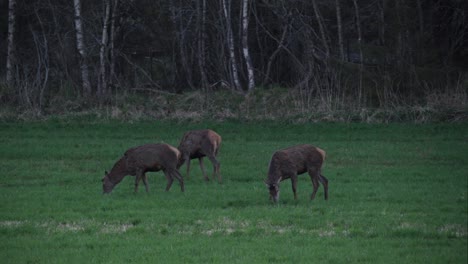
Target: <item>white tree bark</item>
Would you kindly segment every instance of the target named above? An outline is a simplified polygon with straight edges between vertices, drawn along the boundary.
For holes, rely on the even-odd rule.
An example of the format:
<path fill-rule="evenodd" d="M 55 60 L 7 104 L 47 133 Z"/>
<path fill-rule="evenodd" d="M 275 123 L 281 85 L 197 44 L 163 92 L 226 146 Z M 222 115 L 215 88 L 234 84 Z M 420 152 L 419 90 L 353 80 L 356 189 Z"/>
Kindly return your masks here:
<path fill-rule="evenodd" d="M 359 7 L 357 3 L 357 0 L 353 0 L 353 3 L 355 8 L 356 24 L 358 36 L 358 43 L 360 60 L 359 75 L 358 99 L 358 103 L 361 104 L 363 97 L 362 99 L 363 87 L 362 88 L 363 81 L 363 65 L 364 61 L 363 60 L 362 41 L 362 37 L 360 21 L 360 16 Z"/>
<path fill-rule="evenodd" d="M 16 0 L 9 0 L 8 26 L 8 42 L 7 53 L 6 72 L 6 76 L 7 84 L 10 86 L 14 85 L 13 84 L 13 77 L 14 55 L 15 57 L 14 50 L 14 40 L 15 26 L 16 20 L 15 18 Z"/>
<path fill-rule="evenodd" d="M 229 53 L 231 69 L 231 74 L 234 84 L 235 89 L 242 92 L 242 88 L 239 80 L 237 64 L 235 54 L 234 40 L 232 30 L 231 24 L 230 5 L 231 1 L 229 0 L 222 0 L 223 10 L 226 22 L 227 36 L 227 42 Z"/>
<path fill-rule="evenodd" d="M 106 98 L 107 92 L 107 83 L 106 62 L 106 58 L 108 47 L 108 43 L 109 35 L 108 28 L 110 16 L 110 0 L 105 0 L 105 12 L 104 16 L 101 42 L 100 53 L 100 69 L 99 74 L 98 89 L 97 93 L 98 97 L 102 100 Z"/>
<path fill-rule="evenodd" d="M 248 45 L 248 32 L 249 16 L 248 12 L 249 0 L 243 0 L 242 5 L 242 48 L 248 74 L 248 91 L 249 93 L 253 91 L 255 87 L 255 80 L 254 71 L 251 58 L 250 57 Z"/>
<path fill-rule="evenodd" d="M 77 48 L 80 55 L 81 60 L 80 64 L 83 86 L 83 90 L 84 96 L 91 96 L 91 86 L 89 78 L 89 74 L 87 62 L 87 56 L 84 41 L 81 13 L 81 4 L 80 0 L 74 0 L 75 22 L 76 38 L 77 44 Z"/>

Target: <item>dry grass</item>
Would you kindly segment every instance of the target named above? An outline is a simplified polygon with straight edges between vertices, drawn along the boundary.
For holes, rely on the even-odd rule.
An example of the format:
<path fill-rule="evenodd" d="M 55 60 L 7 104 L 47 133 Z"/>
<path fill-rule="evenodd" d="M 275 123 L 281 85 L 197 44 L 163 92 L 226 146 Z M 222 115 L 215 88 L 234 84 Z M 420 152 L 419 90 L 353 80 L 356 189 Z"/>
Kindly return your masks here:
<path fill-rule="evenodd" d="M 42 110 L 7 106 L 0 107 L 0 120 L 36 120 L 47 119 L 51 117 L 85 119 L 96 119 L 138 120 L 159 119 L 199 122 L 203 120 L 242 120 L 246 121 L 269 120 L 287 121 L 296 123 L 315 122 L 357 122 L 374 123 L 407 122 L 423 123 L 436 122 L 464 122 L 468 120 L 468 99 L 466 91 L 462 89 L 455 93 L 432 92 L 426 95 L 416 103 L 410 104 L 405 100 L 394 99 L 379 107 L 361 106 L 352 98 L 338 98 L 299 89 L 285 89 L 281 88 L 259 89 L 246 96 L 228 91 L 216 91 L 208 94 L 200 91 L 188 92 L 181 94 L 173 94 L 139 91 L 114 95 L 111 104 L 99 106 L 86 106 L 85 102 L 68 100 L 59 97 L 52 99 L 50 105 Z"/>

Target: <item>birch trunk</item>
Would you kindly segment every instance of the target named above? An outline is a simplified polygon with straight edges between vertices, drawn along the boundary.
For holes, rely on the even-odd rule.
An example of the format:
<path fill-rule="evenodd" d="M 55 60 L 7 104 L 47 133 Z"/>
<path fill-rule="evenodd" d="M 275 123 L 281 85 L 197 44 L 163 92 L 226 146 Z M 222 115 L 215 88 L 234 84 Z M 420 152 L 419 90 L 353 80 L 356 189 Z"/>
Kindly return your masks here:
<path fill-rule="evenodd" d="M 105 0 L 105 12 L 104 16 L 101 42 L 100 53 L 100 68 L 99 75 L 98 88 L 97 95 L 100 100 L 104 100 L 107 95 L 107 85 L 106 62 L 106 58 L 108 47 L 108 27 L 110 16 L 110 0 Z"/>
<path fill-rule="evenodd" d="M 223 9 L 224 17 L 225 15 L 227 34 L 227 42 L 229 53 L 230 62 L 231 70 L 231 77 L 234 84 L 235 89 L 242 92 L 242 88 L 239 79 L 236 59 L 235 54 L 234 41 L 231 24 L 230 5 L 230 0 L 222 0 Z"/>
<path fill-rule="evenodd" d="M 253 91 L 255 87 L 255 81 L 254 70 L 252 65 L 252 61 L 249 53 L 248 42 L 248 30 L 249 18 L 248 9 L 249 1 L 247 0 L 243 0 L 242 7 L 242 45 L 243 53 L 247 69 L 248 75 L 248 91 L 249 93 Z"/>
<path fill-rule="evenodd" d="M 363 86 L 362 88 L 363 78 L 363 61 L 362 40 L 362 36 L 360 23 L 360 19 L 359 8 L 357 2 L 357 0 L 353 0 L 354 8 L 355 8 L 356 24 L 358 36 L 358 43 L 360 63 L 359 72 L 359 78 L 358 97 L 358 101 L 359 105 L 361 104 L 362 100 L 362 92 Z"/>
<path fill-rule="evenodd" d="M 80 64 L 82 80 L 83 89 L 83 93 L 85 97 L 90 96 L 91 94 L 91 86 L 89 78 L 89 72 L 87 62 L 87 56 L 84 43 L 84 38 L 83 33 L 81 13 L 81 4 L 80 0 L 74 0 L 75 22 L 76 38 L 77 44 L 77 48 L 81 59 Z"/>
<path fill-rule="evenodd" d="M 16 18 L 15 19 L 16 0 L 9 0 L 8 26 L 8 43 L 7 52 L 6 73 L 6 77 L 7 83 L 11 88 L 13 85 L 13 69 L 15 58 L 14 49 L 15 47 L 14 42 L 14 38 Z"/>

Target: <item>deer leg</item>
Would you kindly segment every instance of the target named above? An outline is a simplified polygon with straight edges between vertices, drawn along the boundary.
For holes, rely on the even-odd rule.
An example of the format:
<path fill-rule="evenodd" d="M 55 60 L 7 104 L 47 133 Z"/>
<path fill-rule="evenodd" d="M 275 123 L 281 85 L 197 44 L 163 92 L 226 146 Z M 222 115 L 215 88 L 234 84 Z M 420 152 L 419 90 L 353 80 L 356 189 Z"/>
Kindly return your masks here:
<path fill-rule="evenodd" d="M 143 174 L 142 170 L 138 169 L 137 168 L 136 175 L 134 192 L 137 193 L 138 189 L 138 186 Z"/>
<path fill-rule="evenodd" d="M 220 174 L 220 163 L 213 155 L 209 155 L 208 157 L 212 163 L 213 165 L 213 180 L 217 174 L 218 180 L 219 184 L 220 183 L 222 182 L 222 178 Z"/>
<path fill-rule="evenodd" d="M 297 174 L 293 174 L 295 175 L 291 175 L 292 188 L 293 193 L 294 195 L 294 199 L 297 200 L 297 196 L 296 192 L 297 188 Z"/>
<path fill-rule="evenodd" d="M 165 170 L 163 171 L 167 180 L 167 185 L 165 190 L 166 192 L 170 190 L 168 189 L 170 189 L 173 182 L 173 178 L 167 170 Z"/>
<path fill-rule="evenodd" d="M 190 158 L 189 155 L 186 159 L 186 165 L 187 163 L 186 170 L 186 174 L 187 176 L 185 177 L 189 178 L 190 170 Z"/>
<path fill-rule="evenodd" d="M 312 181 L 313 187 L 313 192 L 311 196 L 311 200 L 313 200 L 314 199 L 318 189 L 319 185 L 319 174 L 317 170 L 315 170 L 309 169 L 308 173 Z"/>
<path fill-rule="evenodd" d="M 181 187 L 181 191 L 184 192 L 184 183 L 183 178 L 178 171 L 174 169 L 175 170 L 170 170 L 170 174 L 172 177 L 170 178 L 176 178 L 179 182 Z"/>
<path fill-rule="evenodd" d="M 209 181 L 209 177 L 206 174 L 204 167 L 203 161 L 203 157 L 199 157 L 199 161 L 200 167 L 204 176 L 205 181 Z"/>
<path fill-rule="evenodd" d="M 324 188 L 324 193 L 325 193 L 324 195 L 326 201 L 328 198 L 328 179 L 324 176 L 321 174 L 319 174 L 319 180 L 322 184 Z"/>
<path fill-rule="evenodd" d="M 144 172 L 142 178 L 142 179 L 145 186 L 145 188 L 147 193 L 149 192 L 149 188 L 147 178 L 147 176 Z"/>

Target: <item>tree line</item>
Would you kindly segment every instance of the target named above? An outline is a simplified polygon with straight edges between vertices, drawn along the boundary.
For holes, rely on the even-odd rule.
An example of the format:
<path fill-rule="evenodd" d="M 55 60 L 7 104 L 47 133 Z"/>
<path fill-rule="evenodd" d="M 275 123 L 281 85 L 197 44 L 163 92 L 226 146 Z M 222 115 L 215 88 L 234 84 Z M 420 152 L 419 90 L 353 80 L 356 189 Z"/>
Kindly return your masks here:
<path fill-rule="evenodd" d="M 0 53 L 2 79 L 0 101 L 40 109 L 48 106 L 56 95 L 74 97 L 101 104 L 111 102 L 113 94 L 121 92 L 157 91 L 175 93 L 197 90 L 208 92 L 224 89 L 247 95 L 260 88 L 277 87 L 297 89 L 314 98 L 335 99 L 342 103 L 378 106 L 409 100 L 418 100 L 431 93 L 466 93 L 468 57 L 467 13 L 468 1 L 456 0 L 296 0 L 290 1 L 268 0 L 102 0 L 10 0 L 0 2 L 1 47 L 4 52 Z"/>

